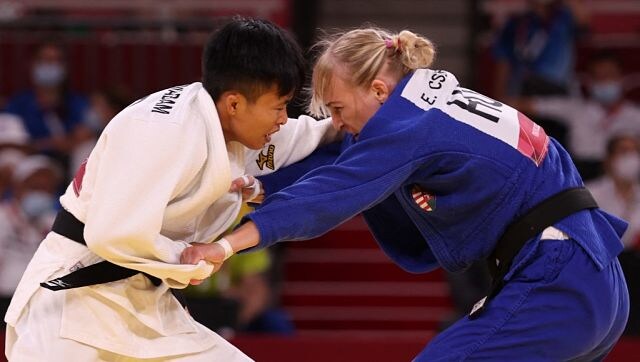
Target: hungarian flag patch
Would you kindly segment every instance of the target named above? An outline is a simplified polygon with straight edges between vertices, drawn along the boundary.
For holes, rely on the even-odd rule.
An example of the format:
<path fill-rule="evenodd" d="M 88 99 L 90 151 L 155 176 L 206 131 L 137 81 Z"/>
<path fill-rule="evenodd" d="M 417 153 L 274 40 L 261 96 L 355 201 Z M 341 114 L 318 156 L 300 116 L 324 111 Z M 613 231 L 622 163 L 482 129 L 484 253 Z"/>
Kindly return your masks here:
<path fill-rule="evenodd" d="M 412 188 L 412 196 L 417 205 L 423 210 L 429 212 L 434 210 L 436 206 L 436 200 L 435 196 L 428 193 L 424 191 L 415 184 Z"/>

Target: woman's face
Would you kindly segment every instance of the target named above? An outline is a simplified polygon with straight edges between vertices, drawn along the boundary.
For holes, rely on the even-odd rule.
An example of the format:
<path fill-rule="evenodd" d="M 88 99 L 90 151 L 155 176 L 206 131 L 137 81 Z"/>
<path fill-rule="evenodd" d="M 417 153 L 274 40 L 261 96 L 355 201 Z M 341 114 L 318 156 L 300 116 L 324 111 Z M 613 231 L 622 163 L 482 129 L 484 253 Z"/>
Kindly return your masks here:
<path fill-rule="evenodd" d="M 331 86 L 326 95 L 326 105 L 331 114 L 333 126 L 338 130 L 343 130 L 354 135 L 358 135 L 364 126 L 380 107 L 381 103 L 376 97 L 375 90 L 371 88 L 355 87 L 337 75 L 332 78 Z"/>

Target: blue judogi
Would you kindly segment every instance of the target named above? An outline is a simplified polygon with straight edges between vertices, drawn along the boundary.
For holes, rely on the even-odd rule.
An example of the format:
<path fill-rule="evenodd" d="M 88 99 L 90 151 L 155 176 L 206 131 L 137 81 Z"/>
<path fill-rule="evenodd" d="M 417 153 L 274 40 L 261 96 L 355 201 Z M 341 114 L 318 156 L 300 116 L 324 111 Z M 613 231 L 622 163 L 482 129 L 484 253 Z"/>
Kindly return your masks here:
<path fill-rule="evenodd" d="M 450 271 L 459 271 L 488 256 L 509 224 L 541 201 L 567 188 L 582 186 L 582 181 L 566 151 L 525 116 L 508 106 L 459 86 L 453 74 L 441 71 L 419 70 L 399 83 L 391 96 L 360 132 L 357 140 L 345 148 L 333 164 L 322 166 L 306 174 L 294 184 L 269 197 L 261 208 L 248 216 L 258 227 L 263 248 L 279 241 L 307 239 L 323 234 L 361 211 L 381 248 L 400 266 L 409 272 L 426 272 L 441 266 Z M 593 360 L 606 355 L 624 329 L 628 312 L 628 297 L 624 280 L 616 257 L 622 249 L 620 237 L 626 228 L 625 222 L 598 209 L 574 213 L 553 226 L 570 236 L 569 240 L 540 240 L 540 236 L 529 241 L 515 259 L 506 277 L 506 286 L 491 302 L 482 316 L 476 320 L 463 319 L 435 338 L 416 360 L 462 360 L 466 359 L 525 360 Z"/>

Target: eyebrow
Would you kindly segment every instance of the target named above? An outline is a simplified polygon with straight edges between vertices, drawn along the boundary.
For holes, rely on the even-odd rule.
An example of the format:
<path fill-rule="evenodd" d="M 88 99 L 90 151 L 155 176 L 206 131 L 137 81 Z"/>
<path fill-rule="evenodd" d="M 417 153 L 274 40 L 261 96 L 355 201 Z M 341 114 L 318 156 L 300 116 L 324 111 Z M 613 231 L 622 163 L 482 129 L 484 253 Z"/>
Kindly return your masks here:
<path fill-rule="evenodd" d="M 325 104 L 326 107 L 331 107 L 332 104 L 338 103 L 340 102 L 335 101 L 331 101 Z"/>

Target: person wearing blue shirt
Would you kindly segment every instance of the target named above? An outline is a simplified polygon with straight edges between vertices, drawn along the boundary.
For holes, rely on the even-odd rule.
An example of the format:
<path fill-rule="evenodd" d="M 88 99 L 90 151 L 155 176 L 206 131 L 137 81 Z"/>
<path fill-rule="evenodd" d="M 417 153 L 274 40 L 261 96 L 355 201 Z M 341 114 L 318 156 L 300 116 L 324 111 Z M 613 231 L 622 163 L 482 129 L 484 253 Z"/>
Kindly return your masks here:
<path fill-rule="evenodd" d="M 494 94 L 497 99 L 502 99 L 506 96 L 553 94 L 567 94 L 574 76 L 575 50 L 575 41 L 586 29 L 589 17 L 580 0 L 528 0 L 528 9 L 524 12 L 510 16 L 498 33 L 492 50 L 497 63 Z"/>
<path fill-rule="evenodd" d="M 5 111 L 20 116 L 31 138 L 34 148 L 38 151 L 64 160 L 77 142 L 89 136 L 88 128 L 83 125 L 83 120 L 88 109 L 88 100 L 82 95 L 69 91 L 66 83 L 67 71 L 63 51 L 59 45 L 52 43 L 44 43 L 37 48 L 32 66 L 32 79 L 33 87 L 18 93 L 8 100 Z"/>
<path fill-rule="evenodd" d="M 429 69 L 435 54 L 433 43 L 407 30 L 394 34 L 378 29 L 356 29 L 322 42 L 324 49 L 314 67 L 310 111 L 317 115 L 331 115 L 334 126 L 352 135 L 336 160 L 307 173 L 291 185 L 269 196 L 261 207 L 246 217 L 243 225 L 215 243 L 186 248 L 180 262 L 191 264 L 204 260 L 218 264 L 234 252 L 254 247 L 266 247 L 280 241 L 311 239 L 328 231 L 361 212 L 380 247 L 397 264 L 411 273 L 428 272 L 440 267 L 452 272 L 465 270 L 474 262 L 486 259 L 494 281 L 486 296 L 475 305 L 471 312 L 431 340 L 414 361 L 465 360 L 601 360 L 609 353 L 624 330 L 629 310 L 627 287 L 617 257 L 623 248 L 620 239 L 628 224 L 598 208 L 565 149 L 536 124 L 514 108 L 459 85 L 453 73 Z"/>

